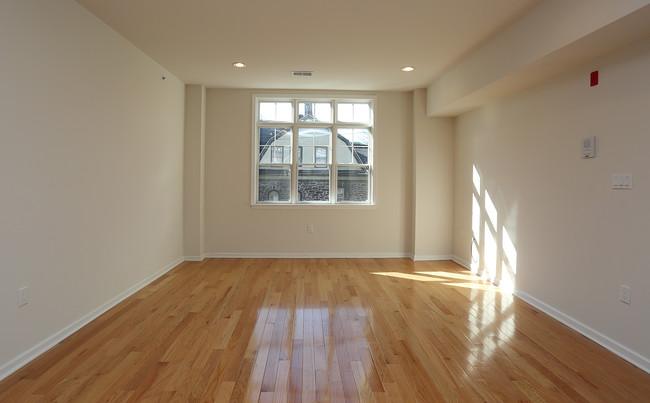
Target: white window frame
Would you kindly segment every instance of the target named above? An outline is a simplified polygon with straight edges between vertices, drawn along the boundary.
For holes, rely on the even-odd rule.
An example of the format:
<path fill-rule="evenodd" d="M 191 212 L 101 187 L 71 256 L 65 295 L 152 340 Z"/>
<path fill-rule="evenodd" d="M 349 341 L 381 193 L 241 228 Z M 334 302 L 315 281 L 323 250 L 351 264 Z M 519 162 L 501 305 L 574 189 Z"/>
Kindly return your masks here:
<path fill-rule="evenodd" d="M 374 206 L 374 175 L 375 123 L 376 96 L 330 96 L 298 94 L 294 95 L 253 94 L 253 112 L 251 196 L 251 206 L 255 208 L 296 208 L 361 207 Z M 273 165 L 290 167 L 291 176 L 290 183 L 290 196 L 289 201 L 258 201 L 259 152 L 260 148 L 259 139 L 259 130 L 263 127 L 291 127 L 292 133 L 291 162 Z M 323 166 L 329 166 L 329 201 L 298 201 L 298 166 Z M 338 129 L 367 129 L 370 134 L 368 141 L 368 164 L 337 164 L 337 149 Z M 328 158 L 329 164 L 315 163 L 298 163 L 299 137 L 300 128 L 327 128 L 331 130 Z M 368 201 L 337 201 L 338 196 L 338 167 L 367 167 L 369 175 L 368 184 Z M 292 102 L 293 116 L 293 122 L 275 121 L 259 121 L 259 108 L 260 102 Z M 332 105 L 331 122 L 299 121 L 298 104 L 304 102 L 326 102 Z M 337 122 L 338 103 L 359 103 L 370 104 L 370 121 L 362 123 L 348 122 Z"/>

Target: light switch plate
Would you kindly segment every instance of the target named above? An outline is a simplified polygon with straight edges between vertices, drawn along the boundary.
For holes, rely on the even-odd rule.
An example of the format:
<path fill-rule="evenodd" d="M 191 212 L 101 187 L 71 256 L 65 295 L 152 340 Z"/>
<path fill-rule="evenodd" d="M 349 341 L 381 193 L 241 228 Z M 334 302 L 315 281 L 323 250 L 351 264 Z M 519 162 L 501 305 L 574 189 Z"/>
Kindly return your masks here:
<path fill-rule="evenodd" d="M 632 189 L 632 173 L 614 173 L 613 176 L 612 189 L 621 190 L 627 190 Z"/>

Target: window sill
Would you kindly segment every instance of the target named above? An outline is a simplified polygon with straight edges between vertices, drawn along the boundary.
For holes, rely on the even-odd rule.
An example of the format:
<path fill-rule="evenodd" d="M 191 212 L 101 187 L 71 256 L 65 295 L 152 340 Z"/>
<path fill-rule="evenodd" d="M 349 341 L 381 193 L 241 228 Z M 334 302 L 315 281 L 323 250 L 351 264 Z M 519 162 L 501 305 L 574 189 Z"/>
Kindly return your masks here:
<path fill-rule="evenodd" d="M 272 210 L 277 209 L 283 210 L 320 209 L 350 209 L 354 210 L 359 209 L 375 209 L 377 205 L 373 204 L 252 204 L 249 206 L 253 209 L 268 209 Z"/>

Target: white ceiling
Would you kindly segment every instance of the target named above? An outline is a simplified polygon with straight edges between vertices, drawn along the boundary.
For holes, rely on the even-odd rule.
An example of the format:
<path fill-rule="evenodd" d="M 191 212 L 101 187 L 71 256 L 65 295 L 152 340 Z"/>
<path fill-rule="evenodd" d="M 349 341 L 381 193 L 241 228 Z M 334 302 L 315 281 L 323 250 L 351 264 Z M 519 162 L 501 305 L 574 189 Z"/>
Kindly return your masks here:
<path fill-rule="evenodd" d="M 185 83 L 227 88 L 321 89 L 351 90 L 406 90 L 425 87 L 468 54 L 541 2 L 534 0 L 289 0 L 76 0 Z M 290 75 L 293 70 L 315 71 L 312 78 L 297 78 Z M 399 71 L 403 65 L 413 65 L 417 69 L 409 74 Z M 249 66 L 244 69 L 236 69 L 231 64 L 236 61 L 245 61 Z"/>

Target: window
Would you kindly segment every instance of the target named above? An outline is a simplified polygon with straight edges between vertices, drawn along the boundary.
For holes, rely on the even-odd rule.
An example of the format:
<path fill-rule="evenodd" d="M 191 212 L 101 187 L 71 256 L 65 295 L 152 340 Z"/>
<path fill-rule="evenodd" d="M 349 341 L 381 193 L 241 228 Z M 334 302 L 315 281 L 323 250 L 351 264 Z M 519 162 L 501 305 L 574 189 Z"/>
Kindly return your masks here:
<path fill-rule="evenodd" d="M 262 205 L 285 204 L 303 204 L 322 205 L 353 204 L 369 205 L 373 203 L 373 159 L 374 99 L 340 99 L 298 98 L 255 96 L 255 103 L 253 204 Z"/>

